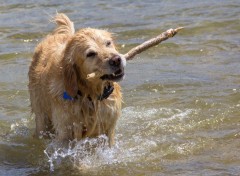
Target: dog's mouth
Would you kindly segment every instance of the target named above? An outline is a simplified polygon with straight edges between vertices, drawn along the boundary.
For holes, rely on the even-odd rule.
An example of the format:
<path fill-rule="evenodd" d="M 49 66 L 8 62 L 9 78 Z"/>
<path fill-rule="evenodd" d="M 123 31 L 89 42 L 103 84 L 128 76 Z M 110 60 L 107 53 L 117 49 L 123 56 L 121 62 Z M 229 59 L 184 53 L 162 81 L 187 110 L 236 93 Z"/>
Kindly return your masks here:
<path fill-rule="evenodd" d="M 111 74 L 106 74 L 100 77 L 102 80 L 117 81 L 115 82 L 120 81 L 123 79 L 124 75 L 124 70 L 122 69 L 120 69 L 115 72 Z"/>

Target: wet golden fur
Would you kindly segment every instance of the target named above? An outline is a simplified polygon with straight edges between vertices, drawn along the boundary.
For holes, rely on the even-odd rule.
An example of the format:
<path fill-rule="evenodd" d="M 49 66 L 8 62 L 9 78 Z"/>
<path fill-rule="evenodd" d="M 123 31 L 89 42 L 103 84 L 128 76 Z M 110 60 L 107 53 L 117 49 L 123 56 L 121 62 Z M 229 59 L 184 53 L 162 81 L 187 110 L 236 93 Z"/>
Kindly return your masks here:
<path fill-rule="evenodd" d="M 56 29 L 50 34 L 36 47 L 29 70 L 29 88 L 31 105 L 32 111 L 35 115 L 36 125 L 36 136 L 46 135 L 49 133 L 54 133 L 57 140 L 62 141 L 75 139 L 81 139 L 87 137 L 95 137 L 102 134 L 106 134 L 109 138 L 110 145 L 114 144 L 114 135 L 116 123 L 121 113 L 121 106 L 122 98 L 120 86 L 115 81 L 107 81 L 96 78 L 87 81 L 87 75 L 95 71 L 100 71 L 106 74 L 111 74 L 112 72 L 108 65 L 108 61 L 114 54 L 118 54 L 113 43 L 111 34 L 108 31 L 89 28 L 81 29 L 75 33 L 73 24 L 65 14 L 57 14 L 54 20 L 57 25 Z M 104 87 L 108 84 L 114 85 L 114 92 L 106 99 L 102 101 L 98 100 L 98 96 L 102 94 Z M 76 96 L 79 89 L 83 95 L 74 100 L 66 100 L 62 97 L 64 90 L 72 97 Z M 93 50 L 97 52 L 96 58 L 86 58 L 86 54 L 89 50 Z M 88 98 L 90 96 L 92 100 Z"/>

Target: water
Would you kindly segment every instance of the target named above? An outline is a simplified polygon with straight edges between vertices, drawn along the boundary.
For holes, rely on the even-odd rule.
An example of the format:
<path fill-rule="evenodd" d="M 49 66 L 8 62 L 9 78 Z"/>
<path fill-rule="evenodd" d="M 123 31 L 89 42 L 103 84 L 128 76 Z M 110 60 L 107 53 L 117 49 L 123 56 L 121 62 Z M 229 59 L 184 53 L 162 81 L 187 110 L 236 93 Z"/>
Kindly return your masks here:
<path fill-rule="evenodd" d="M 0 10 L 0 143 L 0 175 L 32 175 L 36 176 L 47 175 L 240 175 L 240 57 L 240 4 L 239 0 L 179 1 L 174 0 L 164 1 L 88 1 L 36 1 L 32 0 L 24 2 L 14 1 L 1 1 Z M 34 48 L 41 39 L 53 29 L 54 25 L 49 22 L 50 17 L 54 15 L 56 11 L 66 13 L 75 23 L 76 28 L 89 27 L 108 29 L 116 35 L 119 50 L 124 53 L 134 46 L 170 28 L 182 26 L 186 28 L 176 36 L 138 56 L 135 60 L 128 62 L 125 79 L 122 83 L 124 97 L 123 114 L 117 125 L 116 138 L 116 144 L 112 149 L 106 146 L 107 139 L 104 135 L 96 139 L 88 139 L 81 141 L 72 141 L 67 149 L 62 148 L 53 141 L 36 139 L 32 137 L 34 129 L 34 120 L 30 112 L 27 86 L 28 82 L 27 73 Z"/>

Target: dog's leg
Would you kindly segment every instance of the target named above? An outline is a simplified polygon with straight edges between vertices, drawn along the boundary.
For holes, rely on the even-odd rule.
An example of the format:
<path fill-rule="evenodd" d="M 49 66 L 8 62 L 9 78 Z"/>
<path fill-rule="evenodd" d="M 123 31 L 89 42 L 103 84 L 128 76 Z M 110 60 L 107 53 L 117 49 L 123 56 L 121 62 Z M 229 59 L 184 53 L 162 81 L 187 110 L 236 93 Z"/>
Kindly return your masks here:
<path fill-rule="evenodd" d="M 115 130 L 111 130 L 108 134 L 109 142 L 109 147 L 112 148 L 110 147 L 114 146 L 115 142 L 115 138 L 114 140 L 115 134 Z"/>
<path fill-rule="evenodd" d="M 114 125 L 108 130 L 107 135 L 109 139 L 109 147 L 110 147 L 114 146 L 115 142 L 115 138 L 114 140 L 115 136 L 115 133 L 116 121 L 112 124 Z"/>
<path fill-rule="evenodd" d="M 74 139 L 80 140 L 81 139 L 82 139 L 85 132 L 83 128 L 83 127 L 82 123 L 78 123 L 80 124 L 74 122 L 73 125 Z"/>
<path fill-rule="evenodd" d="M 46 119 L 44 118 L 47 118 L 45 114 L 43 113 L 35 113 L 35 117 L 36 127 L 35 136 L 38 137 L 43 137 L 45 132 L 46 132 Z"/>
<path fill-rule="evenodd" d="M 52 119 L 53 127 L 55 131 L 56 138 L 58 141 L 62 141 L 62 142 L 70 140 L 74 139 L 73 138 L 73 130 L 74 130 L 73 126 L 73 122 L 71 118 L 70 119 L 69 114 L 66 113 L 63 107 L 55 107 L 52 111 Z"/>

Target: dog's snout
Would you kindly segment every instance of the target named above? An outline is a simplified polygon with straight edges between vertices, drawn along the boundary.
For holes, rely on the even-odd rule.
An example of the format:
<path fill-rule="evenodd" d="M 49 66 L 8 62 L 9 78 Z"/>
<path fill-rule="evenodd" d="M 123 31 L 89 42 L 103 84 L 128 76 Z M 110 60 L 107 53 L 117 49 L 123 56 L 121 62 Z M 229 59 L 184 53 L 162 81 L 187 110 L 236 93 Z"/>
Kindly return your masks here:
<path fill-rule="evenodd" d="M 109 65 L 113 67 L 119 67 L 121 64 L 121 57 L 118 55 L 116 55 L 109 60 Z"/>

